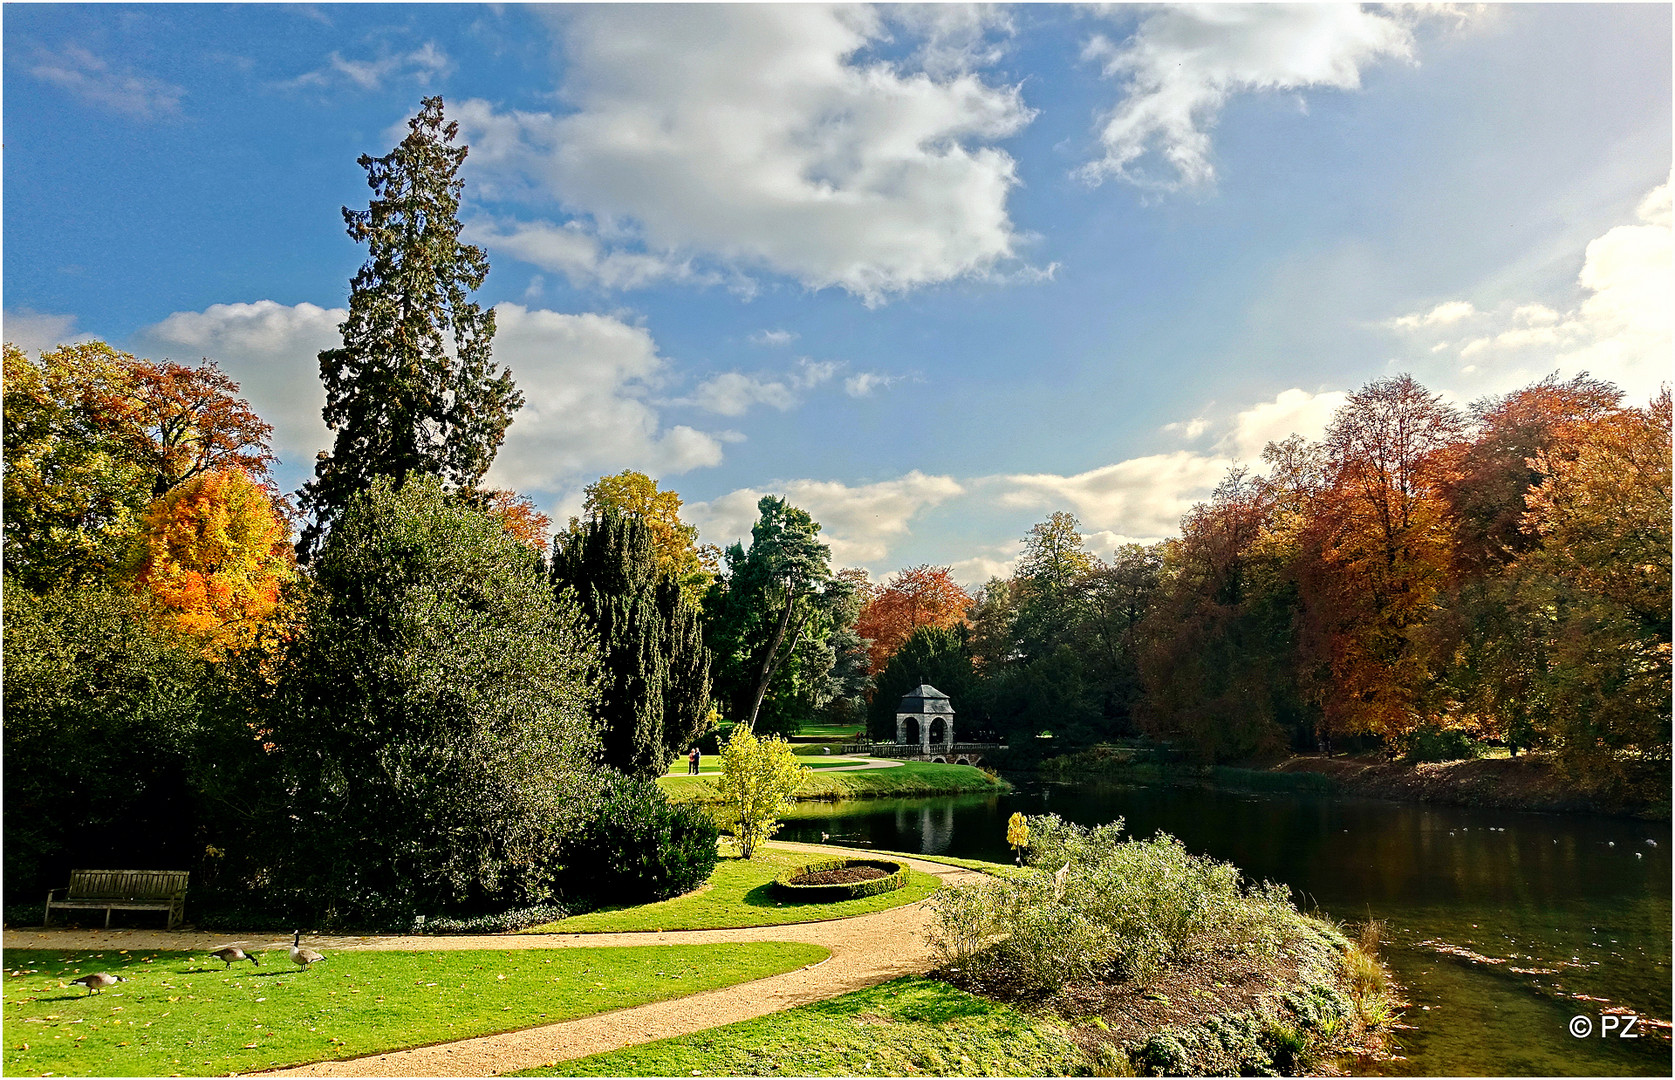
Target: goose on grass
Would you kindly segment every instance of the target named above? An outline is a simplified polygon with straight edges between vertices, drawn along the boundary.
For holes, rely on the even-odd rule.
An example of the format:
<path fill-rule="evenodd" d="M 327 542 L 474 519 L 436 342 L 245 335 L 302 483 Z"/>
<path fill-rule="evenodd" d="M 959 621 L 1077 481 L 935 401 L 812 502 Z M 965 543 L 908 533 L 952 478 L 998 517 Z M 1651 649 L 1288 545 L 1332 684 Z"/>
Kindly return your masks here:
<path fill-rule="evenodd" d="M 291 961 L 303 969 L 313 964 L 322 961 L 327 958 L 321 953 L 311 948 L 300 947 L 300 929 L 294 932 L 293 943 L 289 951 Z"/>

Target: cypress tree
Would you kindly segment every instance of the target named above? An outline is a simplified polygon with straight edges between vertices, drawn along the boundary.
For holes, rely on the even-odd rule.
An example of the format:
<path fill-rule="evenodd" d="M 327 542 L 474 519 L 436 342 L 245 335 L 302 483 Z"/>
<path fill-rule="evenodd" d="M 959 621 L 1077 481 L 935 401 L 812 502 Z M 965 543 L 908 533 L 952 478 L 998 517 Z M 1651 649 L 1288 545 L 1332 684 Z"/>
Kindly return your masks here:
<path fill-rule="evenodd" d="M 663 775 L 671 758 L 702 733 L 709 710 L 709 656 L 703 640 L 700 612 L 673 577 L 659 571 L 651 528 L 638 517 L 607 510 L 556 538 L 551 574 L 555 590 L 572 589 L 599 636 L 604 665 L 600 710 L 605 764 L 642 779 Z"/>
<path fill-rule="evenodd" d="M 495 312 L 482 309 L 468 297 L 484 282 L 490 265 L 482 249 L 460 243 L 458 212 L 463 182 L 456 176 L 469 148 L 453 145 L 458 124 L 445 121 L 441 97 L 429 97 L 409 123 L 410 133 L 388 156 L 359 158 L 374 195 L 365 211 L 342 209 L 349 236 L 368 245 L 368 258 L 351 283 L 348 318 L 340 327 L 344 345 L 318 354 L 327 397 L 322 416 L 336 434 L 332 451 L 320 455 L 313 478 L 300 493 L 302 506 L 312 519 L 299 542 L 299 555 L 308 558 L 351 498 L 380 476 L 400 485 L 411 472 L 438 476 L 446 489 L 471 491 L 490 466 L 522 398 L 508 372 L 498 370 L 490 358 Z"/>

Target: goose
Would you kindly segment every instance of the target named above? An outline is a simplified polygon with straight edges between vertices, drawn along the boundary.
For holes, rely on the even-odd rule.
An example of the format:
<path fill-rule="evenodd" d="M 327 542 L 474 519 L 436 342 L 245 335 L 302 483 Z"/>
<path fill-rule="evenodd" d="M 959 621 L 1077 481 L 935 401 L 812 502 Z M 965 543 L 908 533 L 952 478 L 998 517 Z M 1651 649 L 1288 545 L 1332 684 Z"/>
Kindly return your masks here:
<path fill-rule="evenodd" d="M 128 981 L 125 977 L 100 972 L 87 975 L 70 981 L 72 985 L 84 985 L 88 990 L 89 995 L 113 985 Z"/>
<path fill-rule="evenodd" d="M 323 954 L 311 948 L 300 947 L 300 930 L 296 930 L 294 934 L 293 944 L 290 948 L 289 953 L 292 962 L 305 970 L 311 964 L 327 959 Z"/>
<path fill-rule="evenodd" d="M 232 962 L 250 961 L 254 966 L 260 966 L 256 956 L 246 953 L 241 949 L 235 946 L 228 946 L 210 953 L 211 958 L 222 959 L 227 969 Z"/>

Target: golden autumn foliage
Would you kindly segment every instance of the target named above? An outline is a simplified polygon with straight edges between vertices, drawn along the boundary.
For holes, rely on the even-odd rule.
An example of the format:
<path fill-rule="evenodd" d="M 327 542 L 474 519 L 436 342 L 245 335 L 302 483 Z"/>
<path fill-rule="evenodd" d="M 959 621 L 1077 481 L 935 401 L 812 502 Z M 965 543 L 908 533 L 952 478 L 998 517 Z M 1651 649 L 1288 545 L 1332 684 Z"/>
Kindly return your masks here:
<path fill-rule="evenodd" d="M 284 583 L 296 573 L 288 523 L 278 510 L 272 494 L 239 468 L 205 472 L 174 487 L 147 507 L 129 561 L 128 578 L 132 586 L 149 594 L 161 609 L 171 614 L 179 629 L 205 640 L 206 653 L 217 655 L 246 647 L 277 608 Z"/>

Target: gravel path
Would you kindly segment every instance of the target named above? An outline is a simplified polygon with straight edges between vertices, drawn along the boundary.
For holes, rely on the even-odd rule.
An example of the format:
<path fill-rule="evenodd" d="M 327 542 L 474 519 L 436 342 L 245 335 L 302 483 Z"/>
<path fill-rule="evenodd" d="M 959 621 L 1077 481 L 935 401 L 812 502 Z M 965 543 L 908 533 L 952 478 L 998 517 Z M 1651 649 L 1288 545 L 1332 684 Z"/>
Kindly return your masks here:
<path fill-rule="evenodd" d="M 311 935 L 307 944 L 323 950 L 384 949 L 394 950 L 546 948 L 774 941 L 794 941 L 821 945 L 832 952 L 827 960 L 798 970 L 734 986 L 551 1025 L 341 1061 L 322 1062 L 276 1072 L 280 1075 L 341 1076 L 484 1076 L 529 1068 L 733 1023 L 871 986 L 902 975 L 926 971 L 935 963 L 924 936 L 930 917 L 924 901 L 871 914 L 824 922 L 735 929 L 595 934 L 432 936 Z M 229 944 L 260 949 L 284 949 L 290 936 L 253 935 L 240 938 L 195 932 L 7 930 L 5 948 L 171 950 L 205 950 Z M 977 877 L 973 871 L 906 858 L 907 863 L 951 883 Z M 840 849 L 789 843 L 773 847 L 824 854 Z"/>

